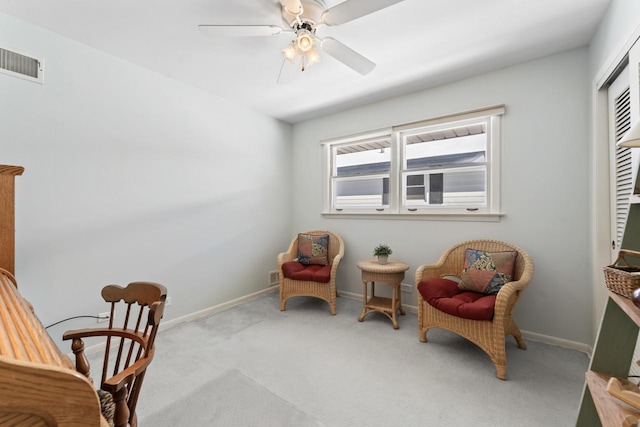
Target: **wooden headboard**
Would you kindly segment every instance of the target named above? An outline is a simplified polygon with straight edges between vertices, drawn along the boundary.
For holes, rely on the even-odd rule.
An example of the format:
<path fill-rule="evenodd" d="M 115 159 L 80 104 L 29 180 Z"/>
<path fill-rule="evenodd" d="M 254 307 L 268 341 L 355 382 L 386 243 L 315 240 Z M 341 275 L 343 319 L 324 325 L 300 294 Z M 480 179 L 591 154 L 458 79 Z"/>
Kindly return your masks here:
<path fill-rule="evenodd" d="M 15 274 L 15 176 L 22 175 L 24 168 L 19 166 L 0 165 L 0 267 L 8 271 L 12 274 Z"/>

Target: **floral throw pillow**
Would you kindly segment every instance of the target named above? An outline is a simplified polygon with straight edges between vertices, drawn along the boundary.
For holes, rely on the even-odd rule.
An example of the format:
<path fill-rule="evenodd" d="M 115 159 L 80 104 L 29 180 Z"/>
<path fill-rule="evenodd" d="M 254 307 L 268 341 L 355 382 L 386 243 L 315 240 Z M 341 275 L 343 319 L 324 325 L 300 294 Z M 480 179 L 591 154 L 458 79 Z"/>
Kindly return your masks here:
<path fill-rule="evenodd" d="M 462 290 L 468 290 L 489 295 L 494 295 L 498 293 L 502 286 L 512 280 L 515 261 L 517 255 L 517 251 L 488 252 L 472 249 L 466 249 L 466 254 L 464 266 L 458 287 Z"/>
<path fill-rule="evenodd" d="M 320 265 L 328 265 L 328 249 L 329 237 L 327 234 L 321 235 L 313 235 L 301 233 L 298 236 L 298 262 L 307 265 L 315 264 Z"/>

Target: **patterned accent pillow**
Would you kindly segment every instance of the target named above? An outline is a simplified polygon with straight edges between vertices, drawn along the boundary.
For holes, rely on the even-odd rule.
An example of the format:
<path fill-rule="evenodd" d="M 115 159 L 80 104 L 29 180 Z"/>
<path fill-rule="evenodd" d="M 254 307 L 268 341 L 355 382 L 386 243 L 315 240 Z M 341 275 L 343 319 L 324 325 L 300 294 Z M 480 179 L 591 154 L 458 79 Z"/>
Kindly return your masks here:
<path fill-rule="evenodd" d="M 466 249 L 466 254 L 464 266 L 461 277 L 461 281 L 458 286 L 460 290 L 466 290 L 483 293 L 489 295 L 494 295 L 498 293 L 502 286 L 512 280 L 515 261 L 517 255 L 516 251 L 493 252 L 493 253 L 472 249 Z"/>
<path fill-rule="evenodd" d="M 327 234 L 321 235 L 313 235 L 301 233 L 298 236 L 298 262 L 307 265 L 315 264 L 320 265 L 328 265 L 328 249 L 329 237 Z"/>

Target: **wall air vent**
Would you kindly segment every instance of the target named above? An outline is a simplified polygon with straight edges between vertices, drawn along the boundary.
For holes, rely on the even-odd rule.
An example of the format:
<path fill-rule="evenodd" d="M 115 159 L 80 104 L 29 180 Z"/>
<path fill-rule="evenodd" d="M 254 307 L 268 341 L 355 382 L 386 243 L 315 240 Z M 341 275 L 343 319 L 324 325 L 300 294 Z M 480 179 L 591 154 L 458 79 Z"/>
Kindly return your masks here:
<path fill-rule="evenodd" d="M 268 286 L 272 286 L 280 284 L 279 283 L 279 272 L 278 270 L 274 270 L 269 272 L 268 285 Z"/>
<path fill-rule="evenodd" d="M 21 78 L 38 83 L 43 84 L 44 70 L 44 61 L 24 54 L 19 53 L 14 50 L 7 49 L 0 46 L 0 73 L 1 73 Z"/>

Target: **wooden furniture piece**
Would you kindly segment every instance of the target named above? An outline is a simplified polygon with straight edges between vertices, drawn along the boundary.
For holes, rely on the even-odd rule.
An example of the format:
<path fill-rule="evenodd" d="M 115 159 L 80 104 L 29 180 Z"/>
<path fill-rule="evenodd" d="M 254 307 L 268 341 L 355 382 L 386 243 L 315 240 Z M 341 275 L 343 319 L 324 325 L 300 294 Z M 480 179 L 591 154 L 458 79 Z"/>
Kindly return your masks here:
<path fill-rule="evenodd" d="M 0 248 L 3 248 L 0 252 L 0 267 L 8 271 L 12 274 L 15 274 L 14 263 L 15 265 L 15 215 L 14 211 L 15 195 L 15 176 L 21 175 L 25 171 L 23 167 L 18 166 L 0 165 Z"/>
<path fill-rule="evenodd" d="M 277 260 L 279 275 L 280 307 L 281 312 L 286 310 L 286 303 L 289 298 L 297 296 L 308 296 L 318 298 L 327 301 L 329 304 L 332 316 L 336 314 L 336 304 L 337 290 L 335 281 L 339 264 L 344 255 L 344 243 L 342 238 L 337 234 L 330 231 L 315 230 L 306 232 L 303 234 L 318 235 L 329 235 L 328 252 L 328 257 L 330 268 L 330 275 L 328 283 L 324 283 L 312 280 L 296 280 L 286 277 L 282 267 L 285 263 L 294 261 L 298 256 L 298 236 L 294 237 L 287 251 L 278 255 Z"/>
<path fill-rule="evenodd" d="M 405 275 L 405 271 L 409 269 L 409 265 L 401 261 L 393 260 L 389 260 L 387 264 L 379 264 L 375 259 L 358 261 L 357 266 L 362 272 L 362 279 L 364 287 L 363 294 L 363 309 L 361 314 L 358 319 L 361 323 L 364 320 L 365 316 L 373 312 L 378 312 L 383 314 L 391 319 L 394 329 L 400 328 L 397 322 L 396 313 L 399 311 L 401 315 L 405 314 L 401 301 L 401 293 L 399 290 Z M 392 297 L 388 298 L 375 295 L 375 282 L 380 282 L 391 286 L 392 290 Z M 371 296 L 368 298 L 368 283 L 371 283 Z"/>
<path fill-rule="evenodd" d="M 102 417 L 100 403 L 94 387 L 89 380 L 74 370 L 71 360 L 59 351 L 33 312 L 31 306 L 18 292 L 16 280 L 10 272 L 0 268 L 0 426 L 39 426 L 56 427 L 96 426 L 107 427 L 107 421 Z"/>
<path fill-rule="evenodd" d="M 631 300 L 608 290 L 608 298 L 590 363 L 589 369 L 586 374 L 586 379 L 576 426 L 582 427 L 595 426 L 614 426 L 631 425 L 636 426 L 640 418 L 640 411 L 612 396 L 605 390 L 610 377 L 627 379 L 638 335 L 638 329 L 640 325 L 640 311 Z"/>
<path fill-rule="evenodd" d="M 66 332 L 63 336 L 64 340 L 72 340 L 72 349 L 76 357 L 76 370 L 90 379 L 90 367 L 84 352 L 83 338 L 94 337 L 106 337 L 105 353 L 100 382 L 100 389 L 110 393 L 115 404 L 114 423 L 116 427 L 137 426 L 137 421 L 135 409 L 146 371 L 154 356 L 154 344 L 159 324 L 163 314 L 167 291 L 165 287 L 157 283 L 145 282 L 132 282 L 125 288 L 115 285 L 105 286 L 102 290 L 102 298 L 111 305 L 108 327 L 76 330 Z M 121 316 L 122 323 L 117 325 L 115 316 Z"/>
<path fill-rule="evenodd" d="M 33 308 L 20 294 L 14 277 L 15 257 L 15 176 L 23 174 L 24 168 L 17 166 L 0 165 L 0 378 L 0 426 L 40 426 L 55 427 L 95 426 L 108 427 L 107 421 L 102 417 L 100 402 L 92 384 L 74 369 L 71 360 L 57 348 L 34 313 Z"/>
<path fill-rule="evenodd" d="M 415 277 L 416 288 L 422 280 L 442 278 L 446 276 L 460 276 L 463 269 L 467 248 L 490 252 L 517 251 L 512 281 L 503 285 L 496 298 L 492 320 L 474 320 L 454 316 L 432 307 L 418 291 L 418 320 L 419 338 L 422 343 L 427 341 L 426 334 L 430 328 L 439 328 L 449 330 L 473 342 L 489 355 L 496 368 L 496 376 L 500 379 L 506 379 L 506 366 L 505 335 L 513 335 L 519 348 L 526 349 L 526 345 L 522 339 L 521 333 L 512 316 L 524 290 L 529 284 L 533 276 L 534 268 L 533 260 L 526 251 L 512 244 L 495 240 L 483 239 L 466 241 L 455 245 L 446 251 L 434 265 L 422 265 L 417 269 Z"/>

